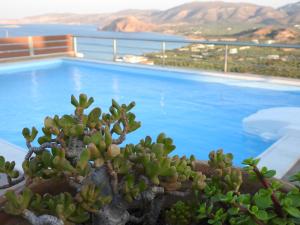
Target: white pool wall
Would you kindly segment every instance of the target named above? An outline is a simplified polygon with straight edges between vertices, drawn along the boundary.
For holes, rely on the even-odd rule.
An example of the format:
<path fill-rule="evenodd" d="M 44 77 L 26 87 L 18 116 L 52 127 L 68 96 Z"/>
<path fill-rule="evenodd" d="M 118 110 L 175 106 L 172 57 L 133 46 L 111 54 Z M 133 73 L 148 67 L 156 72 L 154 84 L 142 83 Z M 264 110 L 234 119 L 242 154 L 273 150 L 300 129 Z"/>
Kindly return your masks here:
<path fill-rule="evenodd" d="M 300 107 L 275 107 L 277 108 L 272 108 L 261 110 L 251 115 L 243 120 L 243 126 L 245 131 L 249 133 L 260 137 L 266 140 L 275 140 L 276 142 L 265 151 L 257 157 L 261 159 L 258 167 L 266 166 L 270 169 L 274 169 L 277 171 L 276 178 L 281 178 L 297 163 L 300 158 Z"/>

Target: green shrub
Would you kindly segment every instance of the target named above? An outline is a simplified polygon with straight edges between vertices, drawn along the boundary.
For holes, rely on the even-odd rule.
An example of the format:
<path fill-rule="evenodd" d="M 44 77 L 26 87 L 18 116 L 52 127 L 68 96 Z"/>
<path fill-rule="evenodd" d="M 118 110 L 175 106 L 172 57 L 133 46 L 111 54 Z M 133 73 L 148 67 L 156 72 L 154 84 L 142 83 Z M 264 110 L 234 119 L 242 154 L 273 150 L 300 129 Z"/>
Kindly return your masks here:
<path fill-rule="evenodd" d="M 224 154 L 222 150 L 213 151 L 209 154 L 208 171 L 203 174 L 194 156 L 189 157 L 169 156 L 175 149 L 172 139 L 161 133 L 154 141 L 149 137 L 144 138 L 137 144 L 130 144 L 122 145 L 127 135 L 140 127 L 140 123 L 131 111 L 136 103 L 119 105 L 114 99 L 108 113 L 102 113 L 101 108 L 95 108 L 85 114 L 85 110 L 93 104 L 93 99 L 81 94 L 78 99 L 71 97 L 71 103 L 75 107 L 74 114 L 50 117 L 45 118 L 41 136 L 38 137 L 38 132 L 36 128 L 23 128 L 23 135 L 29 150 L 23 162 L 24 175 L 20 175 L 14 168 L 14 162 L 6 162 L 4 158 L 0 156 L 0 172 L 6 174 L 8 183 L 0 188 L 5 189 L 21 182 L 25 179 L 24 189 L 19 193 L 10 190 L 5 193 L 6 202 L 3 208 L 6 213 L 16 216 L 21 216 L 34 225 L 48 224 L 52 225 L 75 224 L 111 225 L 140 224 L 156 225 L 158 222 L 172 225 L 207 224 L 272 224 L 300 224 L 300 195 L 298 186 L 294 186 L 289 190 L 283 190 L 281 182 L 273 178 L 275 171 L 257 167 L 259 160 L 250 158 L 244 161 L 245 169 L 234 168 L 232 162 L 233 154 Z M 248 174 L 255 184 L 260 183 L 261 188 L 255 191 L 241 188 L 245 182 L 243 174 Z M 43 191 L 36 192 L 36 187 L 40 187 L 42 181 L 48 184 Z M 291 178 L 295 182 L 300 181 L 299 173 Z M 53 190 L 52 185 L 62 184 L 60 190 Z M 39 145 L 36 147 L 31 144 L 37 139 Z M 170 198 L 175 204 L 170 206 Z M 165 217 L 165 221 L 158 221 Z"/>

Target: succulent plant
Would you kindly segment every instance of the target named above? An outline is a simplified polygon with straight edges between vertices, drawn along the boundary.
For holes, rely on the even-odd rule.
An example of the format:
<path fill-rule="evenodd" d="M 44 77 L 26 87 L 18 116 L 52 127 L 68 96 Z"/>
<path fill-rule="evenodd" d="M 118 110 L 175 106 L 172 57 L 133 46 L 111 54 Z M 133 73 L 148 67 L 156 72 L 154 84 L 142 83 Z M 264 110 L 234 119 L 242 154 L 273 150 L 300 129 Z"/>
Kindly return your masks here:
<path fill-rule="evenodd" d="M 15 192 L 11 190 L 8 190 L 5 194 L 6 199 L 8 200 L 4 207 L 4 211 L 9 214 L 16 215 L 21 215 L 29 206 L 33 195 L 30 189 L 27 188 L 26 187 L 20 195 L 15 194 Z"/>
<path fill-rule="evenodd" d="M 112 200 L 110 196 L 101 196 L 101 192 L 100 188 L 96 187 L 95 184 L 91 184 L 87 185 L 83 185 L 79 193 L 78 192 L 75 198 L 76 200 L 85 211 L 92 212 L 96 212 L 99 210 L 105 205 L 109 204 L 111 201 Z"/>
<path fill-rule="evenodd" d="M 74 200 L 73 196 L 69 193 L 65 192 L 55 196 L 48 194 L 43 195 L 35 194 L 32 199 L 30 206 L 30 209 L 40 214 L 50 214 L 55 215 L 62 221 L 67 224 L 71 222 L 76 224 L 85 222 L 89 220 L 90 216 L 88 212 L 81 206 L 81 204 Z"/>
<path fill-rule="evenodd" d="M 192 211 L 189 205 L 181 201 L 177 201 L 169 210 L 166 211 L 166 221 L 168 224 L 169 225 L 189 225 L 192 221 L 193 212 Z"/>
<path fill-rule="evenodd" d="M 0 156 L 0 173 L 6 174 L 10 179 L 19 177 L 19 171 L 15 170 L 15 163 L 13 160 L 12 162 L 6 161 L 4 157 L 2 156 Z"/>
<path fill-rule="evenodd" d="M 13 186 L 26 179 L 25 187 L 37 184 L 41 181 L 60 182 L 66 186 L 53 194 L 49 193 L 41 194 L 33 192 L 30 188 L 25 188 L 19 193 L 10 190 L 6 192 L 5 212 L 15 216 L 21 216 L 34 225 L 67 225 L 72 224 L 113 225 L 140 224 L 155 225 L 160 215 L 165 213 L 166 222 L 171 225 L 188 225 L 193 223 L 224 224 L 287 224 L 300 224 L 300 196 L 299 187 L 295 186 L 291 191 L 285 192 L 281 190 L 281 183 L 273 179 L 275 172 L 264 167 L 260 169 L 256 166 L 260 160 L 251 158 L 244 161 L 245 166 L 244 171 L 261 183 L 263 187 L 253 194 L 244 193 L 240 190 L 243 181 L 242 170 L 233 166 L 233 155 L 224 153 L 220 150 L 210 152 L 208 164 L 211 172 L 205 175 L 196 170 L 196 161 L 194 155 L 188 158 L 184 156 L 170 155 L 174 151 L 175 147 L 173 140 L 162 133 L 154 140 L 148 136 L 136 144 L 130 144 L 122 145 L 128 134 L 138 129 L 141 125 L 131 111 L 135 107 L 135 102 L 120 105 L 113 99 L 108 113 L 103 113 L 101 109 L 97 107 L 86 112 L 93 102 L 93 98 L 88 98 L 85 94 L 81 94 L 78 99 L 71 97 L 71 102 L 75 109 L 73 114 L 60 116 L 46 117 L 42 129 L 42 135 L 38 137 L 38 132 L 35 127 L 23 129 L 23 134 L 28 148 L 28 152 L 23 163 L 24 177 L 15 169 L 15 162 L 6 162 L 4 158 L 0 156 L 0 172 L 6 174 L 8 184 L 1 186 L 2 189 Z M 176 203 L 170 207 L 167 200 L 171 197 Z M 296 174 L 292 179 L 299 182 L 300 175 Z M 36 139 L 39 144 L 37 147 L 32 146 Z M 193 200 L 183 202 L 184 198 Z"/>
<path fill-rule="evenodd" d="M 237 192 L 239 189 L 242 183 L 242 173 L 240 169 L 234 168 L 232 163 L 233 155 L 231 154 L 224 154 L 222 149 L 217 151 L 212 151 L 209 155 L 209 159 L 208 163 L 211 168 L 213 169 L 213 174 L 214 172 L 212 179 L 219 187 L 225 191 L 230 191 L 232 190 Z"/>

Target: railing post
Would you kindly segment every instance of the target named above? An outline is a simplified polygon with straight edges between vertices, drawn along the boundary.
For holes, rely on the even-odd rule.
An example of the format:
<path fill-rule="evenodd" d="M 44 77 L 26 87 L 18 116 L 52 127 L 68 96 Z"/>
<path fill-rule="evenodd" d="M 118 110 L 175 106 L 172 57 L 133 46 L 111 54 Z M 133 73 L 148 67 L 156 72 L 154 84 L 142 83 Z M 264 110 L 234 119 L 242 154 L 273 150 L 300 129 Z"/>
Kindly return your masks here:
<path fill-rule="evenodd" d="M 115 39 L 113 39 L 113 61 L 116 62 L 117 56 L 117 40 Z"/>
<path fill-rule="evenodd" d="M 34 48 L 32 36 L 28 36 L 28 42 L 29 52 L 30 56 L 34 56 Z"/>
<path fill-rule="evenodd" d="M 224 72 L 227 73 L 228 65 L 228 45 L 226 45 L 225 48 L 224 65 Z"/>
<path fill-rule="evenodd" d="M 162 61 L 164 67 L 165 65 L 165 60 L 166 54 L 165 56 L 166 46 L 166 42 L 162 42 L 161 44 L 162 44 L 161 48 L 162 46 Z"/>
<path fill-rule="evenodd" d="M 74 55 L 76 58 L 77 56 L 78 51 L 77 46 L 77 38 L 73 36 L 72 37 L 72 42 Z"/>

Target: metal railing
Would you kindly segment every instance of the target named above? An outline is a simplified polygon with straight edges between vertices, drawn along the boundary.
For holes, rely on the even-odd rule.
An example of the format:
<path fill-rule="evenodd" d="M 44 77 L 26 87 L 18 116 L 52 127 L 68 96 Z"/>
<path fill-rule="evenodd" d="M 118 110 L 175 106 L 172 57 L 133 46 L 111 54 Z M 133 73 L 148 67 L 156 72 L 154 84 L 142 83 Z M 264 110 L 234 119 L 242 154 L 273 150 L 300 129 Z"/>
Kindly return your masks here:
<path fill-rule="evenodd" d="M 168 39 L 133 38 L 123 37 L 75 36 L 77 43 L 77 48 L 82 57 L 104 60 L 131 63 L 136 63 L 166 66 L 173 66 L 195 68 L 205 70 L 212 70 L 226 72 L 232 72 L 295 77 L 300 78 L 300 45 L 292 44 L 260 44 L 252 42 L 235 42 L 213 41 L 207 41 Z"/>

